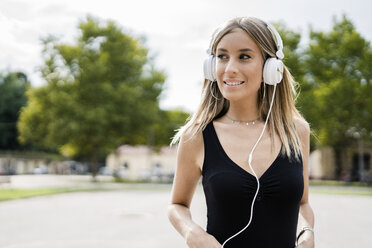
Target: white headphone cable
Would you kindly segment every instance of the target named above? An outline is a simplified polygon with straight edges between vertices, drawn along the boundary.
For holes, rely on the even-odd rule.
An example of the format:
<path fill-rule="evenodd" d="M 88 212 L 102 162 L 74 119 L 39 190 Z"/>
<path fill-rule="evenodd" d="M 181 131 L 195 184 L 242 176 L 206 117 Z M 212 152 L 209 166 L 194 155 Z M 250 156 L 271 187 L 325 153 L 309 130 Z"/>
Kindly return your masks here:
<path fill-rule="evenodd" d="M 248 162 L 249 166 L 255 177 L 257 182 L 257 188 L 256 192 L 252 201 L 250 218 L 248 223 L 245 227 L 235 234 L 226 240 L 225 241 L 222 245 L 221 248 L 225 247 L 224 246 L 227 242 L 241 233 L 247 228 L 248 228 L 251 223 L 253 215 L 253 209 L 255 201 L 259 191 L 260 185 L 259 180 L 256 174 L 253 169 L 251 164 L 252 160 L 252 155 L 263 135 L 271 112 L 274 100 L 276 89 L 276 85 L 275 83 L 274 87 L 272 99 L 268 113 L 263 129 L 258 139 L 252 149 L 249 155 Z"/>

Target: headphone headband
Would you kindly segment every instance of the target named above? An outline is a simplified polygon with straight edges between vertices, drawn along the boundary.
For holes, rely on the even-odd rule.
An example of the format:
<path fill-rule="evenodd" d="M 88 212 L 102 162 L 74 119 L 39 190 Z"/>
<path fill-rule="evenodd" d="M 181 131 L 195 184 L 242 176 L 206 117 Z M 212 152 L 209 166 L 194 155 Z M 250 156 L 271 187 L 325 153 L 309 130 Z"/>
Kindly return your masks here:
<path fill-rule="evenodd" d="M 276 54 L 277 58 L 282 60 L 284 58 L 284 54 L 282 50 L 283 50 L 283 42 L 281 38 L 281 37 L 277 31 L 274 26 L 273 26 L 269 23 L 265 22 L 266 25 L 269 30 L 270 31 L 275 42 L 277 47 L 277 51 Z"/>

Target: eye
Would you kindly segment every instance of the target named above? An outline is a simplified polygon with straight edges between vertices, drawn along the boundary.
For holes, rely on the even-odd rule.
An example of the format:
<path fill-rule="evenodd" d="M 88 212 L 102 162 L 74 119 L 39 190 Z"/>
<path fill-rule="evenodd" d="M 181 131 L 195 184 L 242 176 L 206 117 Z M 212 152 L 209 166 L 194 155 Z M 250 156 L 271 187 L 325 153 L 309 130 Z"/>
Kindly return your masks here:
<path fill-rule="evenodd" d="M 241 54 L 239 57 L 240 59 L 245 60 L 249 59 L 252 57 L 246 54 Z"/>
<path fill-rule="evenodd" d="M 217 58 L 220 60 L 227 59 L 227 55 L 223 54 L 219 54 L 218 56 L 217 54 Z"/>

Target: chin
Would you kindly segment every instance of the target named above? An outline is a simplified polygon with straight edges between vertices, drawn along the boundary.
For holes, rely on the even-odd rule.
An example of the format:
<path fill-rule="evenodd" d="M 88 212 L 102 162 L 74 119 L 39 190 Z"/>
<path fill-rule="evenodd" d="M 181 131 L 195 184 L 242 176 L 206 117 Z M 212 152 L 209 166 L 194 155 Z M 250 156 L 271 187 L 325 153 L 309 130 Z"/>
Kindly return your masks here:
<path fill-rule="evenodd" d="M 241 94 L 223 94 L 224 98 L 230 101 L 231 102 L 237 102 L 247 99 L 247 96 L 245 96 Z"/>
<path fill-rule="evenodd" d="M 231 102 L 238 102 L 251 101 L 253 98 L 255 101 L 257 100 L 258 92 L 253 93 L 251 94 L 247 94 L 247 92 L 222 92 L 223 97 Z"/>

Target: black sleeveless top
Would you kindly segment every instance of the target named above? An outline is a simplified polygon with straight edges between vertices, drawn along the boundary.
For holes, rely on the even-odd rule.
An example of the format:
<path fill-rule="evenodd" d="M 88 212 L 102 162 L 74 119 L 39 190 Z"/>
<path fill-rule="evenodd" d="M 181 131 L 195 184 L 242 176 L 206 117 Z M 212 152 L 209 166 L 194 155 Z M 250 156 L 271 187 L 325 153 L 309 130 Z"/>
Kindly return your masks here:
<path fill-rule="evenodd" d="M 243 232 L 226 243 L 225 248 L 295 248 L 295 243 L 300 201 L 302 197 L 304 187 L 302 169 L 302 160 L 298 161 L 294 159 L 290 160 L 287 156 L 280 153 L 275 160 L 260 178 L 260 189 L 254 205 L 253 217 L 250 226 Z M 220 143 L 212 122 L 211 121 L 203 132 L 205 154 L 202 175 L 202 182 L 207 204 L 207 232 L 212 235 L 222 244 L 230 237 L 246 226 L 250 218 L 250 211 L 253 198 L 257 188 L 257 182 L 254 176 L 233 162 L 224 151 Z"/>

